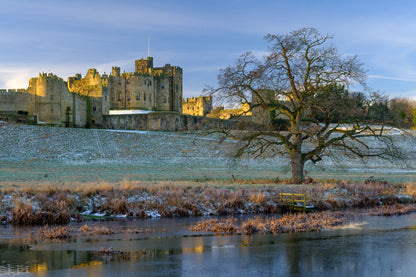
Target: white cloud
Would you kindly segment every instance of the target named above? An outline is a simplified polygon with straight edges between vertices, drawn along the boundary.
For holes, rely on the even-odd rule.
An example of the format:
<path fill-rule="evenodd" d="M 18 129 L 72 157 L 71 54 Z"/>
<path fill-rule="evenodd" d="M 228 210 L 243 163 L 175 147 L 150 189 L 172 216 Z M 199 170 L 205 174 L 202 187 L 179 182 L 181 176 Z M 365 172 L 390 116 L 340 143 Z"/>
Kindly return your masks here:
<path fill-rule="evenodd" d="M 379 79 L 392 80 L 408 82 L 416 82 L 416 78 L 414 79 L 410 79 L 398 77 L 392 77 L 376 75 L 369 75 L 366 77 L 371 78 Z"/>
<path fill-rule="evenodd" d="M 35 76 L 33 70 L 29 68 L 1 68 L 0 66 L 0 88 L 5 89 L 27 88 L 28 86 L 28 82 L 31 77 L 37 76 L 37 73 Z"/>

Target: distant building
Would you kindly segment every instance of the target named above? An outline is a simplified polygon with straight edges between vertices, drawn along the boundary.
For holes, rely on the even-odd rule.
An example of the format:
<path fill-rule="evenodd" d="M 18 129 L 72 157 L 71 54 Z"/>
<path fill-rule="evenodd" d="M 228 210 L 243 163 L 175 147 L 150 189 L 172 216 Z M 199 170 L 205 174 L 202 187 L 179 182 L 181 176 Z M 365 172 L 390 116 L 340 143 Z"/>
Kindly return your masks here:
<path fill-rule="evenodd" d="M 200 97 L 195 97 L 184 99 L 182 105 L 183 110 L 183 114 L 185 114 L 197 116 L 207 116 L 213 109 L 212 97 L 210 96 L 198 96 Z"/>
<path fill-rule="evenodd" d="M 231 109 L 224 109 L 224 107 L 219 106 L 212 110 L 212 111 L 206 116 L 211 118 L 226 119 L 235 119 L 239 118 L 240 119 L 249 119 L 251 120 L 252 113 L 250 109 L 250 107 L 248 103 L 242 103 L 241 108 Z"/>

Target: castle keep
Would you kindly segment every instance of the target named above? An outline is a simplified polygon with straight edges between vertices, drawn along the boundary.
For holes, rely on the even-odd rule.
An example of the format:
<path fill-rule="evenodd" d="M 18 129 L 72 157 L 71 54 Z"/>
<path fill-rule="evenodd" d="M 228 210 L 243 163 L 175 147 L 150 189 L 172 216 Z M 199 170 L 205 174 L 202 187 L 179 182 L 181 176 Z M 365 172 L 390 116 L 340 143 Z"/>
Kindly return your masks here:
<path fill-rule="evenodd" d="M 103 116 L 110 114 L 110 110 L 133 110 L 168 111 L 182 113 L 183 81 L 182 77 L 183 73 L 181 68 L 167 64 L 162 67 L 153 67 L 153 57 L 135 61 L 135 71 L 128 73 L 120 73 L 120 67 L 113 67 L 110 75 L 104 74 L 100 75 L 96 69 L 89 69 L 84 78 L 79 74 L 68 78 L 67 82 L 52 74 L 41 74 L 36 78 L 30 78 L 28 89 L 8 90 L 0 90 L 0 112 L 21 113 L 36 116 L 37 123 L 51 124 L 68 126 L 83 127 L 94 125 L 103 126 Z"/>

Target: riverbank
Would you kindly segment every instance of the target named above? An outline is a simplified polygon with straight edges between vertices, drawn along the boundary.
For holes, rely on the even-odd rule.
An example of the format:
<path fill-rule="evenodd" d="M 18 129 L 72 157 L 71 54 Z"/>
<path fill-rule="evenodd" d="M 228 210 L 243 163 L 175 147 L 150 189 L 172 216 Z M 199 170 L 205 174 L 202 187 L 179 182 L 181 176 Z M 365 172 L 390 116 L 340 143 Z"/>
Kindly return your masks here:
<path fill-rule="evenodd" d="M 307 184 L 296 185 L 280 180 L 265 180 L 203 181 L 183 181 L 157 182 L 125 181 L 110 183 L 105 182 L 93 183 L 63 184 L 40 183 L 35 185 L 19 185 L 7 183 L 0 183 L 0 195 L 2 203 L 0 211 L 0 219 L 3 224 L 26 225 L 67 224 L 72 221 L 81 221 L 87 218 L 138 218 L 206 216 L 245 214 L 281 214 L 289 212 L 291 208 L 280 197 L 280 193 L 289 193 L 304 194 L 306 198 L 306 205 L 319 211 L 390 206 L 397 203 L 404 204 L 411 204 L 416 203 L 416 184 L 412 183 L 400 184 L 393 184 L 383 181 L 370 179 L 363 182 L 339 181 L 312 181 Z"/>

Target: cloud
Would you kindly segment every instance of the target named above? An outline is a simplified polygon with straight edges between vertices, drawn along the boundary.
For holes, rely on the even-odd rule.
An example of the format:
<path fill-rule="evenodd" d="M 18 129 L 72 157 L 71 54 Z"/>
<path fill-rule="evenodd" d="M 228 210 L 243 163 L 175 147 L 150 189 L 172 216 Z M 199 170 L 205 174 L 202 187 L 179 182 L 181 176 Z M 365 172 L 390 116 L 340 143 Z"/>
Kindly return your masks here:
<path fill-rule="evenodd" d="M 369 75 L 366 77 L 371 78 L 379 79 L 392 80 L 408 82 L 416 82 L 416 77 L 415 79 L 411 79 L 396 77 L 392 77 L 376 75 Z"/>
<path fill-rule="evenodd" d="M 8 68 L 6 69 L 0 68 L 0 88 L 8 89 L 23 88 L 27 88 L 30 77 L 33 77 L 32 73 L 34 72 L 29 68 Z"/>

